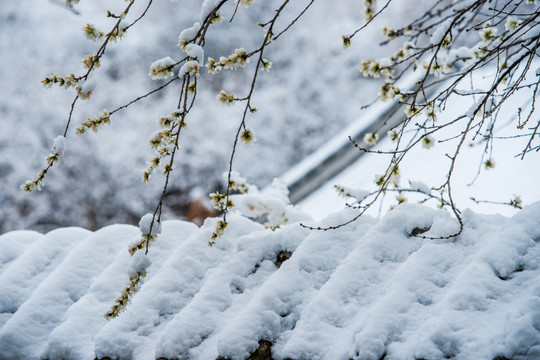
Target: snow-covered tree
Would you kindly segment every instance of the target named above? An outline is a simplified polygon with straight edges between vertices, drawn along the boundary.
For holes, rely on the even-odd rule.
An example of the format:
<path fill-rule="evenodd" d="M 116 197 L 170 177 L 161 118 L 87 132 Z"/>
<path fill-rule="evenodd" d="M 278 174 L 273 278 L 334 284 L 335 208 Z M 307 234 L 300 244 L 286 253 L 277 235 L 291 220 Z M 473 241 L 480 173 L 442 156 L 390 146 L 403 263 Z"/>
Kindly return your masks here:
<path fill-rule="evenodd" d="M 478 143 L 485 147 L 480 163 L 487 170 L 496 164 L 490 152 L 495 141 L 506 136 L 523 143 L 521 159 L 540 149 L 537 139 L 540 122 L 535 119 L 535 101 L 540 83 L 537 56 L 540 43 L 540 13 L 536 1 L 526 0 L 503 2 L 484 0 L 458 0 L 429 3 L 426 10 L 406 23 L 388 23 L 382 27 L 384 54 L 376 58 L 368 58 L 354 43 L 386 13 L 404 6 L 401 2 L 364 0 L 363 18 L 357 18 L 357 28 L 342 26 L 343 37 L 334 40 L 345 48 L 341 52 L 323 53 L 313 60 L 332 76 L 344 69 L 331 67 L 333 57 L 354 58 L 354 65 L 364 77 L 381 79 L 377 101 L 394 101 L 403 105 L 405 116 L 394 124 L 382 118 L 379 128 L 363 137 L 365 144 L 352 141 L 359 151 L 390 156 L 386 171 L 375 179 L 377 189 L 372 192 L 359 191 L 338 187 L 339 193 L 356 198 L 358 213 L 350 221 L 323 229 L 340 227 L 358 218 L 387 192 L 396 191 L 398 204 L 405 201 L 404 192 L 415 192 L 450 208 L 460 225 L 458 232 L 446 236 L 458 236 L 463 228 L 461 213 L 454 200 L 453 177 L 463 147 L 469 143 Z M 112 44 L 129 38 L 155 4 L 150 0 L 137 7 L 135 0 L 129 0 L 116 10 L 106 10 L 107 28 L 89 23 L 83 27 L 84 36 L 96 43 L 94 51 L 82 58 L 83 70 L 76 74 L 67 69 L 62 75 L 52 74 L 41 81 L 47 87 L 60 87 L 74 90 L 63 131 L 55 138 L 45 166 L 36 177 L 22 186 L 25 191 L 40 190 L 51 168 L 70 152 L 65 143 L 77 141 L 71 137 L 99 131 L 127 109 L 165 92 L 172 100 L 156 115 L 157 125 L 153 132 L 147 134 L 151 154 L 141 175 L 144 182 L 151 182 L 154 174 L 161 173 L 163 185 L 152 209 L 139 223 L 142 234 L 140 241 L 129 248 L 133 255 L 149 246 L 159 235 L 159 225 L 173 178 L 183 176 L 180 158 L 190 150 L 182 145 L 196 109 L 206 107 L 198 95 L 210 87 L 214 97 L 225 107 L 235 107 L 235 123 L 226 169 L 225 186 L 212 194 L 212 202 L 222 214 L 208 243 L 212 244 L 226 231 L 228 212 L 239 206 L 253 213 L 268 213 L 270 227 L 278 226 L 288 219 L 270 206 L 257 201 L 258 190 L 249 186 L 235 173 L 237 155 L 243 143 L 250 144 L 265 137 L 265 133 L 252 130 L 259 114 L 271 110 L 258 107 L 257 91 L 264 93 L 264 78 L 281 71 L 268 54 L 280 45 L 289 34 L 301 30 L 303 17 L 318 3 L 314 0 L 295 2 L 285 0 L 262 2 L 246 0 L 204 0 L 196 9 L 188 26 L 174 34 L 177 50 L 173 53 L 155 55 L 146 72 L 156 84 L 154 88 L 115 106 L 110 110 L 96 110 L 95 114 L 76 124 L 74 114 L 81 102 L 91 100 L 99 88 L 99 70 L 108 62 L 107 55 Z M 431 148 L 441 142 L 455 142 L 454 151 L 447 154 L 448 165 L 443 184 L 411 183 L 408 188 L 400 183 L 400 165 L 415 147 Z M 508 135 L 498 133 L 500 111 L 512 96 L 525 96 L 531 100 L 517 110 L 515 126 L 519 132 Z M 237 46 L 231 49 L 223 45 L 226 28 L 257 6 L 247 32 L 259 31 L 255 38 L 240 32 Z M 116 316 L 145 275 L 145 261 L 137 260 L 131 275 L 131 283 L 109 315 Z M 441 121 L 439 117 L 454 98 L 474 98 L 473 105 L 451 118 Z M 396 145 L 389 149 L 371 148 L 387 133 Z M 304 63 L 301 48 L 287 55 L 286 61 Z M 257 206 L 242 198 L 235 200 L 236 191 L 251 196 Z M 318 46 L 319 39 L 313 35 L 306 46 Z M 521 200 L 517 196 L 507 204 L 519 208 Z M 66 5 L 76 10 L 78 1 L 66 1 Z M 347 104 L 359 102 L 354 97 L 340 100 Z M 208 135 L 198 141 L 212 143 L 213 138 Z M 340 19 L 324 19 L 338 24 Z M 181 11 L 183 4 L 172 4 Z M 220 127 L 207 131 L 219 133 Z M 250 146 L 241 150 L 249 153 Z"/>
<path fill-rule="evenodd" d="M 507 2 L 480 0 L 436 1 L 424 14 L 404 26 L 399 27 L 383 26 L 382 34 L 388 39 L 382 43 L 399 42 L 398 50 L 382 58 L 363 60 L 359 69 L 365 77 L 384 78 L 385 82 L 380 88 L 379 97 L 381 101 L 398 101 L 403 104 L 406 117 L 391 126 L 388 134 L 396 146 L 386 153 L 392 155 L 386 173 L 375 178 L 380 190 L 360 199 L 357 205 L 360 217 L 392 185 L 398 192 L 411 191 L 427 195 L 426 200 L 437 197 L 431 191 L 438 191 L 440 204 L 451 208 L 460 224 L 459 232 L 448 237 L 457 236 L 463 228 L 460 212 L 454 201 L 452 184 L 454 172 L 464 146 L 479 144 L 485 147 L 480 164 L 487 170 L 495 166 L 491 153 L 495 141 L 506 136 L 498 133 L 502 121 L 498 114 L 511 96 L 527 97 L 524 106 L 513 110 L 518 113 L 514 124 L 519 131 L 505 137 L 524 139 L 522 150 L 518 155 L 523 160 L 528 153 L 540 150 L 537 137 L 540 122 L 534 120 L 536 98 L 540 81 L 540 69 L 538 59 L 540 40 L 539 8 L 535 0 Z M 399 186 L 399 166 L 410 150 L 418 146 L 430 148 L 438 142 L 454 141 L 455 146 L 452 152 L 447 154 L 449 161 L 445 181 L 430 188 L 412 185 L 404 189 Z M 462 109 L 454 116 L 439 122 L 438 115 L 446 111 L 454 97 L 470 97 L 475 99 L 469 109 Z M 374 9 L 375 2 L 366 1 L 366 24 L 347 36 L 343 36 L 343 46 L 350 47 L 353 38 L 393 1 L 389 1 L 378 11 Z M 360 151 L 379 154 L 385 151 L 368 149 L 379 139 L 378 130 L 365 136 L 364 141 L 367 146 L 352 141 Z M 521 199 L 516 195 L 507 205 L 520 207 Z M 384 129 L 388 121 L 382 121 L 378 129 Z M 396 197 L 399 203 L 406 200 L 401 194 Z"/>

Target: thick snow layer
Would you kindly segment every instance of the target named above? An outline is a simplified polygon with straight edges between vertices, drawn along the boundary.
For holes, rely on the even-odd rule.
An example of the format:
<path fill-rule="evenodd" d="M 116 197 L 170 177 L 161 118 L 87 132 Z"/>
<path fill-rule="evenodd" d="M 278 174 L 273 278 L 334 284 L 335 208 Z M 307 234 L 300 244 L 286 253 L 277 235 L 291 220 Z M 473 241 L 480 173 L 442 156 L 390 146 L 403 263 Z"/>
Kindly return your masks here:
<path fill-rule="evenodd" d="M 24 231 L 12 232 L 0 236 L 3 251 L 0 255 L 0 359 L 87 359 L 108 357 L 115 359 L 214 359 L 220 356 L 230 359 L 245 359 L 256 350 L 261 340 L 272 342 L 272 358 L 277 359 L 423 359 L 538 359 L 540 355 L 540 245 L 540 202 L 526 207 L 511 218 L 495 215 L 479 215 L 466 210 L 463 214 L 465 229 L 458 238 L 433 240 L 409 236 L 416 229 L 429 230 L 421 235 L 438 237 L 456 230 L 456 221 L 448 212 L 418 205 L 402 204 L 379 220 L 365 216 L 348 226 L 326 232 L 310 231 L 294 223 L 272 230 L 239 215 L 229 214 L 227 231 L 212 248 L 207 245 L 217 219 L 208 219 L 201 228 L 182 221 L 165 221 L 159 238 L 150 248 L 146 281 L 119 318 L 108 321 L 103 316 L 127 283 L 127 271 L 131 258 L 126 247 L 141 234 L 135 226 L 113 225 L 92 233 L 79 228 L 58 229 L 45 235 Z M 353 210 L 343 210 L 324 219 L 322 225 L 334 225 L 349 219 Z"/>
<path fill-rule="evenodd" d="M 9 233 L 5 235 L 8 239 L 0 241 L 7 250 L 6 254 L 13 253 L 19 248 L 23 248 L 25 243 L 33 241 L 17 259 L 10 261 L 9 256 L 1 260 L 7 260 L 0 278 L 0 323 L 3 327 L 0 332 L 4 332 L 8 325 L 5 324 L 35 292 L 35 290 L 62 261 L 72 248 L 78 244 L 83 238 L 87 237 L 90 232 L 80 228 L 66 228 L 53 231 L 36 239 L 35 233 L 23 232 Z M 12 243 L 15 251 L 11 251 Z M 3 347 L 0 341 L 0 349 Z"/>

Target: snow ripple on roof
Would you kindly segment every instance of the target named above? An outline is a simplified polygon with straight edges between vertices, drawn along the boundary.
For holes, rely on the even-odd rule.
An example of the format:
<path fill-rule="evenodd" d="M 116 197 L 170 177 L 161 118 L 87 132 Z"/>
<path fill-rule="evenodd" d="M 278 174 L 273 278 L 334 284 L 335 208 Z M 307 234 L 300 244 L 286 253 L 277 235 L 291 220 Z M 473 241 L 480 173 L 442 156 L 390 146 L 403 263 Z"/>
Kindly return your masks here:
<path fill-rule="evenodd" d="M 455 221 L 447 212 L 416 205 L 401 205 L 380 220 L 367 217 L 336 231 L 313 232 L 292 224 L 273 231 L 238 215 L 230 216 L 228 230 L 213 248 L 206 245 L 216 220 L 210 219 L 200 228 L 182 221 L 164 221 L 162 234 L 149 253 L 151 263 L 145 283 L 125 312 L 117 319 L 108 322 L 103 316 L 127 281 L 128 245 L 139 233 L 136 227 L 124 225 L 109 226 L 93 233 L 79 228 L 60 229 L 44 235 L 26 231 L 6 233 L 0 237 L 0 296 L 0 359 L 150 359 L 155 358 L 178 359 L 246 359 L 255 352 L 261 340 L 271 342 L 273 359 L 490 359 L 540 359 L 540 246 L 540 203 L 535 203 L 511 218 L 463 212 L 465 230 L 458 239 L 431 240 L 408 236 L 416 229 L 431 229 L 424 235 L 439 236 L 455 230 Z M 331 225 L 347 219 L 351 211 L 343 211 L 327 218 L 324 222 Z M 278 268 L 275 257 L 286 252 L 293 255 Z"/>

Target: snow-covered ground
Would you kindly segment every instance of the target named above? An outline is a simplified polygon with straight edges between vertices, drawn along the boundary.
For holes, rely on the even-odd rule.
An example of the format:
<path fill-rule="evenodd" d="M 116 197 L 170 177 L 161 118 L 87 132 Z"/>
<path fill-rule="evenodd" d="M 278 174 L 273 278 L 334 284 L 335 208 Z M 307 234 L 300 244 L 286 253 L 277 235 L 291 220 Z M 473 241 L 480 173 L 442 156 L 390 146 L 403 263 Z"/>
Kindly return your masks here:
<path fill-rule="evenodd" d="M 463 214 L 465 229 L 459 237 L 445 240 L 430 240 L 410 236 L 414 231 L 430 229 L 422 235 L 439 236 L 455 231 L 457 223 L 448 212 L 413 204 L 402 204 L 379 220 L 366 216 L 348 226 L 329 232 L 310 231 L 293 222 L 273 231 L 242 216 L 231 214 L 226 234 L 211 248 L 207 245 L 216 220 L 209 218 L 201 228 L 183 221 L 165 221 L 161 235 L 148 254 L 151 263 L 146 280 L 125 311 L 118 318 L 108 321 L 103 317 L 127 281 L 127 271 L 130 259 L 126 246 L 141 235 L 136 227 L 124 225 L 114 225 L 92 232 L 78 228 L 62 228 L 43 235 L 35 232 L 18 231 L 0 235 L 0 329 L 0 359 L 150 359 L 162 357 L 168 359 L 245 359 L 257 349 L 261 340 L 272 344 L 272 359 L 489 359 L 540 359 L 540 271 L 537 266 L 540 255 L 540 203 L 534 203 L 510 218 L 499 215 L 479 215 L 467 210 Z M 326 218 L 322 224 L 341 222 L 351 216 L 350 210 L 343 210 Z M 307 224 L 315 222 L 296 212 Z M 276 262 L 281 252 L 283 263 Z"/>

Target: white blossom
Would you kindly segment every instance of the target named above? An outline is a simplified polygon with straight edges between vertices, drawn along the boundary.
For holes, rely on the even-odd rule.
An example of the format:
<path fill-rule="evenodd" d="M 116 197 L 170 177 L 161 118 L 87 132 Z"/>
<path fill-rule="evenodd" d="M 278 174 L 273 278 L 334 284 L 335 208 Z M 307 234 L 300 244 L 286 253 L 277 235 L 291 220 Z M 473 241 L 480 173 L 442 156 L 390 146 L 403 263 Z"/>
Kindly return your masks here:
<path fill-rule="evenodd" d="M 366 133 L 363 140 L 364 140 L 365 143 L 370 146 L 374 145 L 378 140 L 379 138 L 378 134 L 374 133 Z"/>
<path fill-rule="evenodd" d="M 510 31 L 516 30 L 518 26 L 522 23 L 522 20 L 521 20 L 514 16 L 509 16 L 505 24 L 505 30 Z"/>
<path fill-rule="evenodd" d="M 435 139 L 432 137 L 428 135 L 426 136 L 424 136 L 421 141 L 422 147 L 427 149 L 432 148 L 435 144 Z"/>

